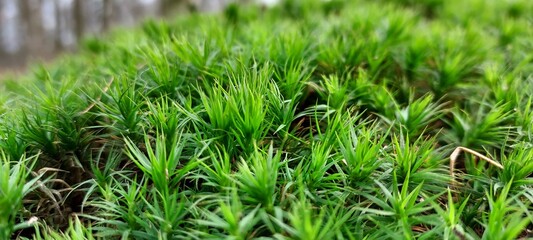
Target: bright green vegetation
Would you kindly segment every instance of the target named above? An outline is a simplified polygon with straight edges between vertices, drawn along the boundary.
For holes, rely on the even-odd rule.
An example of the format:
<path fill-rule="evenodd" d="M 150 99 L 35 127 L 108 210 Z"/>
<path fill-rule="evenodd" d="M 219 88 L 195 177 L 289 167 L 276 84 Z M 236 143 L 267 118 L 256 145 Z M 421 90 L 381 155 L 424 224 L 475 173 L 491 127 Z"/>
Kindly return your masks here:
<path fill-rule="evenodd" d="M 63 58 L 49 67 L 38 67 L 22 79 L 4 83 L 0 104 L 0 239 L 23 237 L 34 239 L 268 239 L 507 239 L 526 238 L 533 228 L 533 0 L 304 1 L 288 1 L 273 9 L 231 6 L 219 15 L 190 15 L 168 22 L 148 21 L 139 29 L 118 31 L 104 39 L 87 39 L 78 55 Z"/>

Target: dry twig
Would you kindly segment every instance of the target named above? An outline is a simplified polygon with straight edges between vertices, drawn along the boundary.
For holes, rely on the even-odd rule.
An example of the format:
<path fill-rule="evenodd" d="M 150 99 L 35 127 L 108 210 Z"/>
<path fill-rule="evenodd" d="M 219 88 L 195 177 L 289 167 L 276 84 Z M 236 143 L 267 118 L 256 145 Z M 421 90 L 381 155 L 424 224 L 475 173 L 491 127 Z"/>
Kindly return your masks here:
<path fill-rule="evenodd" d="M 454 171 L 455 165 L 459 155 L 462 151 L 469 153 L 484 160 L 497 167 L 501 169 L 503 169 L 503 167 L 500 163 L 485 156 L 480 153 L 468 148 L 464 147 L 458 147 L 451 153 L 450 158 L 450 174 L 452 178 L 452 182 L 453 181 L 455 176 Z"/>
<path fill-rule="evenodd" d="M 114 78 L 111 78 L 110 80 L 102 90 L 102 95 L 101 95 L 97 98 L 96 98 L 94 102 L 90 104 L 87 108 L 80 112 L 79 111 L 79 115 L 82 115 L 86 113 L 92 109 L 96 104 L 98 102 L 99 102 L 103 94 L 107 92 L 109 89 L 114 80 Z"/>

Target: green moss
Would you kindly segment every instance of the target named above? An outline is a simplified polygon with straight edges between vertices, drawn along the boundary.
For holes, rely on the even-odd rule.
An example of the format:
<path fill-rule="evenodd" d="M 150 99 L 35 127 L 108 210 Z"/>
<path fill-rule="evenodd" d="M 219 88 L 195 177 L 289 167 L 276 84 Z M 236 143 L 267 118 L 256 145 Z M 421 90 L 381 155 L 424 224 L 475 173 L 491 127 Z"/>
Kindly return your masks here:
<path fill-rule="evenodd" d="M 102 39 L 86 39 L 78 54 L 63 57 L 49 66 L 39 66 L 18 81 L 5 82 L 0 99 L 0 146 L 2 157 L 0 202 L 14 202 L 0 217 L 2 236 L 16 235 L 37 239 L 118 238 L 147 239 L 210 238 L 347 239 L 418 238 L 441 239 L 514 239 L 530 232 L 533 192 L 531 168 L 532 157 L 533 31 L 528 13 L 533 12 L 533 2 L 527 0 L 371 1 L 285 1 L 272 8 L 231 5 L 222 14 L 195 14 L 164 21 L 148 21 L 135 30 L 117 30 Z M 471 154 L 451 154 L 458 147 L 464 147 L 503 164 L 503 169 Z M 38 225 L 26 221 L 38 216 Z"/>

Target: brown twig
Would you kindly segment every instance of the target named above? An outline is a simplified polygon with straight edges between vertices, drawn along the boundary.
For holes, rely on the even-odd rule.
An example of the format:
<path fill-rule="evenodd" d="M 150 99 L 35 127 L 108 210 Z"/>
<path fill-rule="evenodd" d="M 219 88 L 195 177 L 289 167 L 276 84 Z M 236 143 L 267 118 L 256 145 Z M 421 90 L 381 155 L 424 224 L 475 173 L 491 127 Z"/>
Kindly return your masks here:
<path fill-rule="evenodd" d="M 96 103 L 100 101 L 103 94 L 107 92 L 109 89 L 114 80 L 113 76 L 110 80 L 102 90 L 102 95 L 95 99 L 95 101 L 89 105 L 86 109 L 80 112 L 79 111 L 79 115 L 82 115 L 86 113 L 92 109 L 96 104 Z"/>
<path fill-rule="evenodd" d="M 499 168 L 502 169 L 504 168 L 500 163 L 485 156 L 480 153 L 468 148 L 464 147 L 457 147 L 450 155 L 450 174 L 452 178 L 452 181 L 454 181 L 455 175 L 454 170 L 456 161 L 457 161 L 459 154 L 463 151 L 471 154 L 482 159 Z"/>

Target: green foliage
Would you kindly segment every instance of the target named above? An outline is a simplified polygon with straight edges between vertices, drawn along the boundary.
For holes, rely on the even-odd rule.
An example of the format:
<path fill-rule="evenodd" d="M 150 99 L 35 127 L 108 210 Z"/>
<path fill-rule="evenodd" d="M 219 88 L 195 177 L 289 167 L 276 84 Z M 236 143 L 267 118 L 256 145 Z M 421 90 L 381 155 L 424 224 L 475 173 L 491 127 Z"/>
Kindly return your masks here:
<path fill-rule="evenodd" d="M 15 231 L 31 226 L 36 220 L 32 218 L 20 223 L 19 214 L 21 210 L 25 196 L 35 189 L 41 176 L 37 176 L 30 179 L 31 171 L 37 157 L 38 156 L 27 158 L 23 157 L 15 163 L 11 162 L 2 150 L 1 154 L 0 185 L 0 203 L 2 207 L 0 209 L 0 237 L 3 239 L 9 239 Z"/>
<path fill-rule="evenodd" d="M 489 213 L 484 218 L 486 224 L 486 228 L 482 238 L 485 239 L 515 239 L 520 235 L 522 231 L 532 220 L 523 216 L 525 210 L 511 203 L 514 201 L 513 197 L 508 195 L 510 190 L 511 184 L 506 184 L 497 196 L 494 189 L 490 188 L 492 193 L 487 192 L 487 196 L 490 209 Z"/>
<path fill-rule="evenodd" d="M 138 28 L 117 30 L 104 37 L 85 40 L 78 54 L 65 56 L 48 66 L 35 66 L 30 73 L 0 84 L 0 238 L 43 239 L 376 239 L 527 239 L 533 218 L 533 83 L 531 11 L 533 4 L 530 0 L 404 0 L 400 1 L 336 0 L 287 0 L 270 7 L 233 3 L 221 14 L 192 13 L 172 20 L 147 21 Z M 480 154 L 451 154 L 458 146 Z"/>
<path fill-rule="evenodd" d="M 346 130 L 339 132 L 340 152 L 343 158 L 343 162 L 346 167 L 346 173 L 350 183 L 353 187 L 358 186 L 366 186 L 372 178 L 372 176 L 381 165 L 384 157 L 383 149 L 386 136 L 379 136 L 380 133 L 374 130 L 373 126 L 366 128 L 357 129 L 353 126 L 349 126 Z"/>

